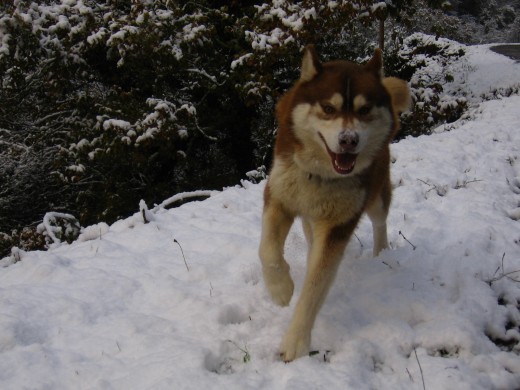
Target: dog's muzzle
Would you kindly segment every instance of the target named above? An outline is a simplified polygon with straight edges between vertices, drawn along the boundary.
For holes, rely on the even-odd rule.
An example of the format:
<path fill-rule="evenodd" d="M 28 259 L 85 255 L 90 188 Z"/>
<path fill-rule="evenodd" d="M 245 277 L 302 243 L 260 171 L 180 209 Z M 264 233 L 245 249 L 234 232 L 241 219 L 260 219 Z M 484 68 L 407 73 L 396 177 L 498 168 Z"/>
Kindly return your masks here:
<path fill-rule="evenodd" d="M 325 139 L 322 134 L 318 132 L 319 137 L 321 138 L 330 157 L 333 169 L 338 173 L 342 175 L 346 175 L 352 172 L 355 166 L 357 155 L 354 151 L 359 143 L 359 137 L 356 132 L 348 131 L 342 131 L 338 136 L 338 144 L 341 151 L 339 152 L 333 152 L 329 147 Z"/>

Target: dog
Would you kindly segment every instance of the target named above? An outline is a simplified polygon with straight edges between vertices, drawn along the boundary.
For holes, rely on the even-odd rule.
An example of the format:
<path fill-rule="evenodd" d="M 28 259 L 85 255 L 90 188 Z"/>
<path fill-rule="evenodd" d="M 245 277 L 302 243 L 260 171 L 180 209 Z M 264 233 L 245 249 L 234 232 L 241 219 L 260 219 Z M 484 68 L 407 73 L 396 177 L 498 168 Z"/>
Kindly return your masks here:
<path fill-rule="evenodd" d="M 281 97 L 276 108 L 278 130 L 275 143 L 273 164 L 265 187 L 261 237 L 259 251 L 265 285 L 273 301 L 280 306 L 287 306 L 293 294 L 294 284 L 290 274 L 290 268 L 284 257 L 284 243 L 295 218 L 300 216 L 308 246 L 307 271 L 292 319 L 281 343 L 280 358 L 286 363 L 309 353 L 311 334 L 315 319 L 334 279 L 345 248 L 362 215 L 366 212 L 373 225 L 374 257 L 388 246 L 386 221 L 391 199 L 390 164 L 389 144 L 400 127 L 399 114 L 410 107 L 410 92 L 406 82 L 396 78 L 383 76 L 382 51 L 376 48 L 371 59 L 363 65 L 341 60 L 321 63 L 314 46 L 309 44 L 304 50 L 300 77 L 293 87 Z"/>

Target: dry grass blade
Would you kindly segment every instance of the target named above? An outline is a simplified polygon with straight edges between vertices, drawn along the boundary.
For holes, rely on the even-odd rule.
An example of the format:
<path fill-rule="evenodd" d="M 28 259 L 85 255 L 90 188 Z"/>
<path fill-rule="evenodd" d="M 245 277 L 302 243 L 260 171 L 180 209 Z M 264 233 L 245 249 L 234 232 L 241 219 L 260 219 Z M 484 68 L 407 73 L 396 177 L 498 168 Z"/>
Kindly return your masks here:
<path fill-rule="evenodd" d="M 419 360 L 415 347 L 414 350 L 415 357 L 419 367 L 422 381 L 423 389 L 424 390 L 426 390 L 424 378 L 422 367 Z"/>
<path fill-rule="evenodd" d="M 184 254 L 182 247 L 178 241 L 174 238 L 173 240 L 179 247 L 181 251 L 186 268 L 189 273 L 189 268 L 185 257 Z"/>

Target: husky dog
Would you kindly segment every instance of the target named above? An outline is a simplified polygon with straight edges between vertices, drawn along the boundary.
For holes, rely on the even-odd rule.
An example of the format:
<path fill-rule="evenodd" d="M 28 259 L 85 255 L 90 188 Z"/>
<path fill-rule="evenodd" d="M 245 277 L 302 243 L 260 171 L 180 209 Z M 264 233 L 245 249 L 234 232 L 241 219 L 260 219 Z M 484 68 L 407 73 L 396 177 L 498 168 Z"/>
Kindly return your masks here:
<path fill-rule="evenodd" d="M 274 302 L 282 307 L 289 304 L 294 288 L 288 265 L 283 256 L 285 240 L 295 217 L 300 216 L 308 246 L 307 272 L 293 316 L 280 347 L 280 357 L 285 363 L 308 354 L 314 321 L 333 281 L 345 248 L 363 213 L 367 213 L 373 225 L 374 255 L 388 247 L 386 222 L 391 196 L 389 143 L 399 128 L 399 113 L 408 109 L 411 94 L 405 81 L 395 78 L 383 76 L 381 51 L 376 49 L 371 59 L 363 65 L 345 61 L 320 62 L 313 45 L 308 45 L 304 52 L 300 78 L 277 104 L 276 115 L 279 126 L 274 151 L 274 161 L 265 190 L 261 241 L 259 250 L 265 284 Z"/>

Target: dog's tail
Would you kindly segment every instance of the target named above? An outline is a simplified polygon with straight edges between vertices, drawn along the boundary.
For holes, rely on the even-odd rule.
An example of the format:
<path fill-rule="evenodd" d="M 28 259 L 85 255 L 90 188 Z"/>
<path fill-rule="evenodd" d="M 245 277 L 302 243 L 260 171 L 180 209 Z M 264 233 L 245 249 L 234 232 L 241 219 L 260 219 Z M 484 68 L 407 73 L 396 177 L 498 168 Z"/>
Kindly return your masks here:
<path fill-rule="evenodd" d="M 393 77 L 387 77 L 382 80 L 383 85 L 387 90 L 392 98 L 392 105 L 397 114 L 407 111 L 411 108 L 411 97 L 409 88 L 407 82 L 403 80 Z"/>

